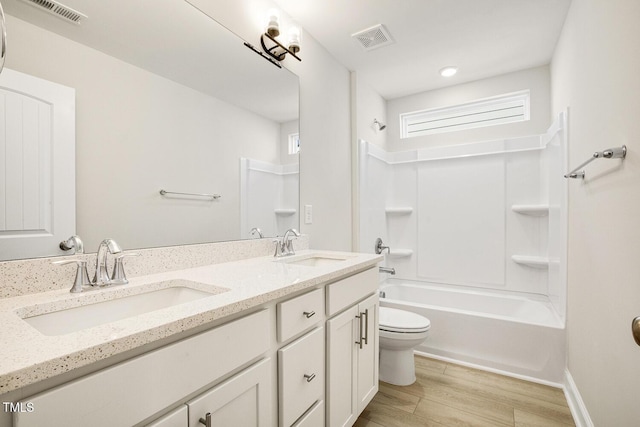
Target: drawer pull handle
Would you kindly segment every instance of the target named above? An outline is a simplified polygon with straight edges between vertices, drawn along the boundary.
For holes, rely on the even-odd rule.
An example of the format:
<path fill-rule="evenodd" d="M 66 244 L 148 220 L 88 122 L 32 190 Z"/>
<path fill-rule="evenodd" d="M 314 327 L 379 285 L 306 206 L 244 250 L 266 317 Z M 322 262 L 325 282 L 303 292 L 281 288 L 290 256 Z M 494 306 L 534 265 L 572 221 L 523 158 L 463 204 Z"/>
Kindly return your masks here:
<path fill-rule="evenodd" d="M 311 311 L 309 312 L 306 311 L 302 313 L 307 317 L 305 318 L 310 318 L 316 314 L 315 311 Z"/>
<path fill-rule="evenodd" d="M 358 344 L 360 349 L 364 348 L 363 347 L 364 340 L 363 333 L 363 313 L 358 314 L 360 315 L 355 316 L 359 321 L 359 340 L 354 343 Z"/>
<path fill-rule="evenodd" d="M 367 308 L 364 313 L 362 313 L 360 314 L 365 316 L 365 323 L 364 330 L 365 334 L 363 338 L 361 339 L 363 340 L 365 345 L 368 345 L 368 336 L 369 328 L 368 330 L 369 316 L 369 311 Z"/>
<path fill-rule="evenodd" d="M 200 417 L 199 422 L 207 427 L 211 427 L 211 413 L 207 413 L 205 416 L 205 418 L 201 418 Z"/>
<path fill-rule="evenodd" d="M 316 376 L 316 374 L 310 374 L 312 375 L 304 374 L 304 378 L 305 378 L 307 382 L 311 382 Z"/>

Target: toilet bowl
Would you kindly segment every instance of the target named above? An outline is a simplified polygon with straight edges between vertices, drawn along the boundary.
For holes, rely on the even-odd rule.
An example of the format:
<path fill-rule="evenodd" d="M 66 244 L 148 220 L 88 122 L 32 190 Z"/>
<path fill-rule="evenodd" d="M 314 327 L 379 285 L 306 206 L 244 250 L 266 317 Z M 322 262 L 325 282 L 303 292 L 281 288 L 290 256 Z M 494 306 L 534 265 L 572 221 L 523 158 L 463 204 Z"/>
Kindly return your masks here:
<path fill-rule="evenodd" d="M 422 343 L 427 337 L 430 326 L 430 320 L 413 312 L 386 307 L 379 307 L 379 327 L 380 359 L 379 379 L 384 382 L 401 386 L 413 384 L 416 380 L 413 353 L 413 348 Z"/>

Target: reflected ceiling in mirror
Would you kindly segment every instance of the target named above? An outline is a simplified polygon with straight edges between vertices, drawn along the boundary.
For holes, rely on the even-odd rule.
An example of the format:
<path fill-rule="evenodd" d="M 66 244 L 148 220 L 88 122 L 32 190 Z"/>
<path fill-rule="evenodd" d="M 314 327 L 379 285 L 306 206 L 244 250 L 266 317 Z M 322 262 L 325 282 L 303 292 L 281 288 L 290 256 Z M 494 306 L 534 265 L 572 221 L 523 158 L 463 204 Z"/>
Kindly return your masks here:
<path fill-rule="evenodd" d="M 19 0 L 4 0 L 10 44 L 6 67 L 75 89 L 76 106 L 76 231 L 85 242 L 85 249 L 91 253 L 104 237 L 114 238 L 126 249 L 253 238 L 249 230 L 259 227 L 265 236 L 280 234 L 288 227 L 298 227 L 298 154 L 289 152 L 289 141 L 298 135 L 298 77 L 287 70 L 278 68 L 244 46 L 244 41 L 184 1 L 158 0 L 152 2 L 68 0 L 65 5 L 87 16 L 79 24 L 71 23 Z M 219 199 L 160 195 L 159 190 L 222 195 Z M 67 254 L 54 247 L 49 255 Z"/>

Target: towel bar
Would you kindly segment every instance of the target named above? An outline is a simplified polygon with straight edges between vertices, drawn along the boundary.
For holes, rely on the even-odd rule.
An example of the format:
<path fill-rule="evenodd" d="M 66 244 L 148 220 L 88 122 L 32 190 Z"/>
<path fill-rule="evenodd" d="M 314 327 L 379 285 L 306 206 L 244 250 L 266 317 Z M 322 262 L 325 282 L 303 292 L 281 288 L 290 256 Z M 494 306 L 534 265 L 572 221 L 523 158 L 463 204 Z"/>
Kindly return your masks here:
<path fill-rule="evenodd" d="M 624 146 L 607 149 L 603 151 L 594 153 L 591 158 L 581 164 L 570 172 L 564 175 L 565 178 L 574 178 L 572 179 L 580 178 L 584 179 L 585 175 L 585 171 L 581 169 L 588 164 L 594 160 L 600 158 L 604 158 L 613 159 L 617 158 L 624 159 L 626 156 L 627 150 L 626 145 L 622 145 Z"/>

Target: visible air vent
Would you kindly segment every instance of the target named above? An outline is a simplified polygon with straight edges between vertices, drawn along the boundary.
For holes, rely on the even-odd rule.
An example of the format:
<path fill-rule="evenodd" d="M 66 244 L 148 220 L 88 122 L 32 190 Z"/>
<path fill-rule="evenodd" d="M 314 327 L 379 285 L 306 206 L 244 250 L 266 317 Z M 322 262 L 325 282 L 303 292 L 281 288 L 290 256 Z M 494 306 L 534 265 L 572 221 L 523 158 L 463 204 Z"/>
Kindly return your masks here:
<path fill-rule="evenodd" d="M 374 26 L 351 35 L 367 50 L 371 50 L 394 43 L 387 29 L 381 24 L 378 25 Z"/>
<path fill-rule="evenodd" d="M 21 0 L 23 1 L 57 16 L 65 20 L 78 24 L 84 19 L 88 17 L 83 14 L 57 2 L 53 0 Z"/>

